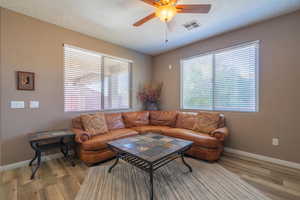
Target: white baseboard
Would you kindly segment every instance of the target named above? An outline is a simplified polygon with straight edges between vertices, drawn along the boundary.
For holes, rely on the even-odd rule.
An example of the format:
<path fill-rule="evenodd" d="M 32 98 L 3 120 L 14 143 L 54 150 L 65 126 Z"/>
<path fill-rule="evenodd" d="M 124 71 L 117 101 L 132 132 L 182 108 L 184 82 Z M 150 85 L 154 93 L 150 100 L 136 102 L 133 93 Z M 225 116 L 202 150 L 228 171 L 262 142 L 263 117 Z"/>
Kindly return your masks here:
<path fill-rule="evenodd" d="M 225 152 L 231 153 L 235 154 L 252 158 L 259 160 L 265 161 L 276 164 L 292 168 L 299 169 L 300 169 L 300 164 L 298 163 L 282 160 L 270 157 L 257 154 L 247 152 L 239 150 L 226 147 L 224 148 Z"/>
<path fill-rule="evenodd" d="M 239 150 L 226 147 L 224 148 L 225 152 L 227 152 L 235 154 L 252 158 L 259 160 L 265 161 L 292 168 L 299 169 L 300 169 L 300 164 L 298 163 L 282 160 L 270 157 L 252 153 L 247 152 Z M 29 164 L 30 160 L 26 160 L 21 162 L 13 163 L 8 165 L 0 166 L 0 172 L 3 171 L 19 168 L 25 166 L 26 166 Z M 63 155 L 61 153 L 57 153 L 55 154 L 48 155 L 46 156 L 42 156 L 42 162 L 54 159 L 61 158 Z"/>
<path fill-rule="evenodd" d="M 0 166 L 0 172 L 3 171 L 10 170 L 26 166 L 28 166 L 30 161 L 32 160 L 24 160 L 26 161 L 22 161 L 6 165 L 2 166 Z M 52 154 L 44 156 L 42 156 L 41 160 L 42 162 L 50 160 L 59 158 L 63 156 L 61 153 L 55 153 L 57 154 Z"/>

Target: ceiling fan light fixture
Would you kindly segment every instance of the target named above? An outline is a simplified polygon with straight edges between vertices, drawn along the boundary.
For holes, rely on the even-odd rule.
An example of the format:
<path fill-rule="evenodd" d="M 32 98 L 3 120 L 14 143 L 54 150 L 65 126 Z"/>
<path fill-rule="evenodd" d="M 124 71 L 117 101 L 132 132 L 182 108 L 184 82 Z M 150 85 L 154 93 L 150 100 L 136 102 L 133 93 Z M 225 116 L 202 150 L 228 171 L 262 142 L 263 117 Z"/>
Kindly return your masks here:
<path fill-rule="evenodd" d="M 168 22 L 176 15 L 177 11 L 176 7 L 173 5 L 169 5 L 171 4 L 167 5 L 161 6 L 157 8 L 155 13 L 158 18 L 162 21 L 164 22 Z"/>

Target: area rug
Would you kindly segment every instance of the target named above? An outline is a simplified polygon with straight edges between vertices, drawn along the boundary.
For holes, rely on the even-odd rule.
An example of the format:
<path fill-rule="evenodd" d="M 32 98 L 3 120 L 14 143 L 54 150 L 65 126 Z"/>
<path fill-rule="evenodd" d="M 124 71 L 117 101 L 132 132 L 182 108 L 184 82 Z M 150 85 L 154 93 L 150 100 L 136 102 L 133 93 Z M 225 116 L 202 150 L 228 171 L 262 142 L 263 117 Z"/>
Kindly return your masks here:
<path fill-rule="evenodd" d="M 185 159 L 194 168 L 191 174 L 180 160 L 172 162 L 154 172 L 154 199 L 157 200 L 241 200 L 271 200 L 252 186 L 242 180 L 236 175 L 227 170 L 217 163 L 208 163 L 190 158 Z M 76 200 L 149 200 L 149 175 L 145 172 L 124 162 L 120 162 L 109 174 L 108 171 L 109 165 L 107 164 L 90 168 L 88 174 L 83 183 L 76 197 Z"/>

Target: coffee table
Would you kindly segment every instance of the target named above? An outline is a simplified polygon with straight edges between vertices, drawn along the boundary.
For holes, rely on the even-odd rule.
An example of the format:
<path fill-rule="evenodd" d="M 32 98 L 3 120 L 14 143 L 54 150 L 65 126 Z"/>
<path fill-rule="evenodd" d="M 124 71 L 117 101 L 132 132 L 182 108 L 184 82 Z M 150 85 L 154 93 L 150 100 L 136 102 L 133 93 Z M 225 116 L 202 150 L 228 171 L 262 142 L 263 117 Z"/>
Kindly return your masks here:
<path fill-rule="evenodd" d="M 108 172 L 110 173 L 112 169 L 116 166 L 120 158 L 132 165 L 141 169 L 149 173 L 150 177 L 150 199 L 153 200 L 153 172 L 163 166 L 175 159 L 181 158 L 184 165 L 192 172 L 192 168 L 184 159 L 184 152 L 191 148 L 193 142 L 181 139 L 165 136 L 159 134 L 151 133 L 146 133 L 146 134 L 115 140 L 107 143 L 110 148 L 116 153 L 116 159 L 112 166 L 109 168 Z"/>

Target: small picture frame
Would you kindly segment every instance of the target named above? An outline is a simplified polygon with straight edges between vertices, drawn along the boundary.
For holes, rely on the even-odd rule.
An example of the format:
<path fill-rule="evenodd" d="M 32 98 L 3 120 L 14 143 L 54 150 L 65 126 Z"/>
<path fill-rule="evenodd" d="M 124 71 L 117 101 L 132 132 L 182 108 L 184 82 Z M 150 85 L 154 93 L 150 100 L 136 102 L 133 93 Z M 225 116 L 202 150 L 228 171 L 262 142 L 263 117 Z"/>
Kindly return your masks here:
<path fill-rule="evenodd" d="M 35 74 L 33 72 L 29 72 L 17 71 L 17 89 L 20 90 L 24 90 L 31 91 L 35 90 Z"/>

